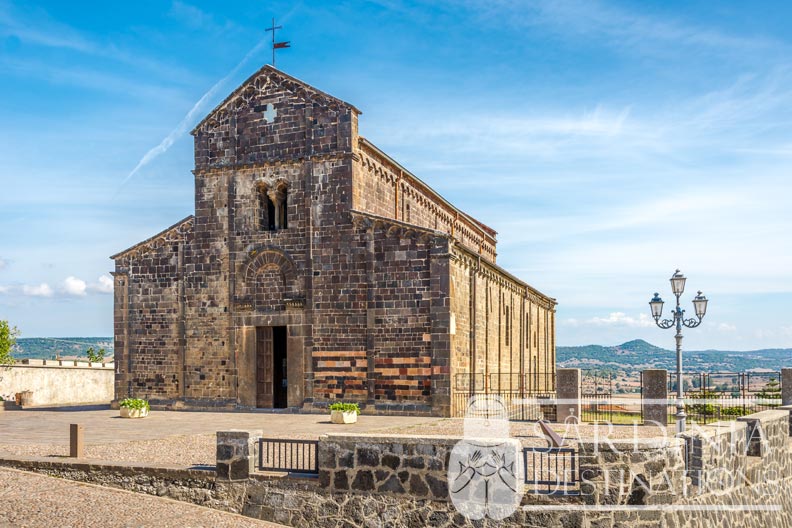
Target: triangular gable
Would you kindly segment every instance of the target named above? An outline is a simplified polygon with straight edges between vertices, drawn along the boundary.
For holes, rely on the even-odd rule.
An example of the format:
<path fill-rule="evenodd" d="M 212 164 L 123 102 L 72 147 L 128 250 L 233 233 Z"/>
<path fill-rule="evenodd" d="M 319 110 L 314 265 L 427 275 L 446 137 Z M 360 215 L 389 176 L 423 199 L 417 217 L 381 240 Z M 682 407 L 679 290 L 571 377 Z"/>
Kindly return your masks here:
<path fill-rule="evenodd" d="M 362 112 L 352 105 L 346 102 L 324 92 L 269 65 L 265 65 L 252 75 L 201 120 L 190 133 L 194 136 L 202 126 L 214 116 L 230 105 L 247 87 L 252 85 L 258 79 L 263 76 L 267 76 L 270 80 L 276 79 L 277 84 L 288 91 L 295 92 L 302 91 L 314 97 L 317 97 L 325 100 L 329 103 L 340 105 L 350 109 L 359 115 Z"/>
<path fill-rule="evenodd" d="M 192 229 L 195 216 L 191 215 L 149 238 L 136 244 L 129 248 L 111 256 L 110 259 L 117 260 L 126 256 L 132 252 L 143 252 L 153 247 L 158 243 L 168 240 L 181 238 L 187 232 Z"/>

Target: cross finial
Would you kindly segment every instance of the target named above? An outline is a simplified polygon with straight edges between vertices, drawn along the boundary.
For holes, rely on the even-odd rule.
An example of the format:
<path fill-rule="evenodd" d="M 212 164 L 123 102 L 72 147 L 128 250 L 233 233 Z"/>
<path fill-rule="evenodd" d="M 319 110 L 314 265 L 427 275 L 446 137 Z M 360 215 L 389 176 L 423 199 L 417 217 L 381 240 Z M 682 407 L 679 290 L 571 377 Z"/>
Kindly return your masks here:
<path fill-rule="evenodd" d="M 276 30 L 282 29 L 284 26 L 275 26 L 275 20 L 273 17 L 272 21 L 272 25 L 270 28 L 266 28 L 265 31 L 272 32 L 272 66 L 275 67 L 276 49 L 290 48 L 290 41 L 275 42 L 275 38 Z"/>

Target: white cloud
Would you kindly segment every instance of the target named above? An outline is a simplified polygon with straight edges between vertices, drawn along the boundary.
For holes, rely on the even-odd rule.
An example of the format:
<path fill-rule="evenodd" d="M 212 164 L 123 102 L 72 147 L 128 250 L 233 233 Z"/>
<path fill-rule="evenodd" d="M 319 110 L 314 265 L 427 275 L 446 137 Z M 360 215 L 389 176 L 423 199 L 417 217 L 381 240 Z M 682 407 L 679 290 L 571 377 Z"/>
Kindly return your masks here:
<path fill-rule="evenodd" d="M 725 323 L 720 323 L 717 327 L 718 330 L 722 332 L 734 332 L 737 330 L 736 326 L 731 324 Z"/>
<path fill-rule="evenodd" d="M 637 319 L 622 312 L 611 312 L 607 318 L 595 317 L 584 321 L 584 324 L 587 324 L 597 326 L 616 326 L 639 327 L 651 327 L 654 323 L 648 315 L 641 313 Z"/>
<path fill-rule="evenodd" d="M 2 258 L 0 258 L 0 270 L 3 270 L 7 265 L 7 261 Z"/>
<path fill-rule="evenodd" d="M 62 284 L 62 289 L 63 293 L 73 296 L 85 296 L 87 287 L 86 283 L 82 280 L 73 276 L 69 276 L 64 280 Z"/>
<path fill-rule="evenodd" d="M 52 297 L 54 293 L 53 289 L 46 283 L 42 283 L 38 285 L 24 285 L 22 288 L 22 293 L 27 296 L 40 297 Z"/>
<path fill-rule="evenodd" d="M 0 294 L 4 294 L 9 292 L 10 290 L 11 289 L 7 286 L 4 286 L 0 285 Z"/>
<path fill-rule="evenodd" d="M 113 293 L 114 289 L 114 284 L 113 280 L 110 276 L 106 275 L 101 275 L 95 283 L 91 283 L 88 287 L 88 289 L 94 292 L 105 294 L 109 293 Z"/>

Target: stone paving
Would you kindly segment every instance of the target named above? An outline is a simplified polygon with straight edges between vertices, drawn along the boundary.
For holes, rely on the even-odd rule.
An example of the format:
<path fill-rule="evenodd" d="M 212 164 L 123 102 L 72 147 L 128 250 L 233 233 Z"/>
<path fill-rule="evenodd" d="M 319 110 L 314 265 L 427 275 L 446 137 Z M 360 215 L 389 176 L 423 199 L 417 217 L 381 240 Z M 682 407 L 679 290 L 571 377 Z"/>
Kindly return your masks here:
<path fill-rule="evenodd" d="M 80 423 L 84 426 L 85 459 L 113 462 L 131 462 L 159 466 L 188 468 L 193 467 L 214 466 L 216 445 L 215 435 L 218 430 L 241 429 L 262 429 L 266 436 L 275 438 L 314 439 L 327 432 L 372 433 L 387 427 L 409 427 L 432 424 L 440 419 L 384 416 L 361 416 L 357 424 L 343 425 L 330 424 L 328 415 L 320 414 L 218 413 L 200 412 L 154 411 L 146 419 L 134 420 L 118 418 L 118 411 L 106 409 L 82 410 L 32 410 L 0 412 L 0 457 L 68 457 L 69 423 Z"/>
<path fill-rule="evenodd" d="M 341 426 L 330 423 L 328 414 L 303 414 L 208 412 L 153 411 L 143 420 L 120 418 L 117 410 L 104 409 L 84 410 L 76 407 L 44 410 L 34 409 L 0 412 L 0 444 L 19 444 L 69 445 L 69 423 L 79 423 L 83 425 L 86 445 L 158 439 L 176 435 L 190 435 L 213 434 L 218 430 L 241 429 L 262 429 L 265 436 L 290 437 L 295 434 L 315 438 L 329 432 L 369 433 L 381 428 L 390 427 L 411 426 L 440 420 L 436 418 L 400 416 L 361 416 L 357 424 Z"/>
<path fill-rule="evenodd" d="M 164 528 L 232 527 L 247 528 L 276 528 L 280 525 L 164 498 L 131 492 L 8 469 L 0 469 L 0 527 L 27 528 L 80 528 L 84 527 L 123 528 L 153 527 Z"/>

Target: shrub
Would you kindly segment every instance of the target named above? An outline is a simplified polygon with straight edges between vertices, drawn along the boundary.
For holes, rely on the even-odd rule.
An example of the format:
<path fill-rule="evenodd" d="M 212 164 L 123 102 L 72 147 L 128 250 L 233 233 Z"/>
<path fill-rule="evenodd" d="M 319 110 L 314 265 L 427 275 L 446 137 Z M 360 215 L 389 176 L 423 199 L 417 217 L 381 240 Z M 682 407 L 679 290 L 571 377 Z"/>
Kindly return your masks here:
<path fill-rule="evenodd" d="M 358 403 L 349 403 L 338 402 L 330 404 L 329 408 L 331 411 L 354 412 L 357 414 L 360 414 L 360 409 Z"/>
<path fill-rule="evenodd" d="M 119 406 L 125 408 L 136 410 L 140 410 L 144 409 L 149 412 L 150 408 L 150 405 L 148 401 L 143 399 L 135 398 L 126 398 L 119 403 Z"/>
<path fill-rule="evenodd" d="M 739 406 L 735 406 L 731 407 L 725 407 L 721 409 L 721 414 L 725 416 L 743 416 L 751 413 L 751 411 L 743 408 Z"/>
<path fill-rule="evenodd" d="M 16 328 L 9 325 L 8 321 L 0 320 L 0 366 L 14 365 L 15 360 L 12 355 L 19 332 Z"/>
<path fill-rule="evenodd" d="M 89 347 L 86 352 L 89 361 L 95 363 L 99 363 L 103 362 L 106 354 L 105 348 L 100 348 L 98 352 L 92 347 Z"/>

